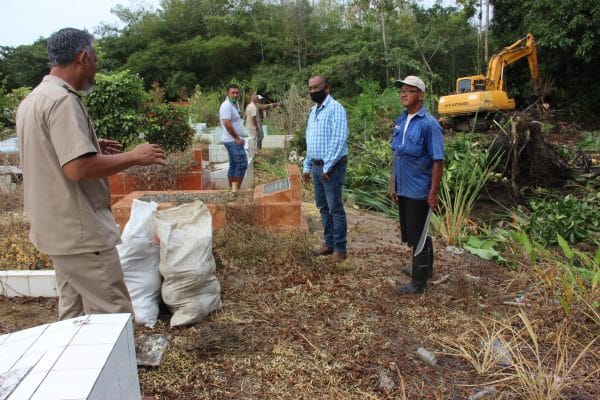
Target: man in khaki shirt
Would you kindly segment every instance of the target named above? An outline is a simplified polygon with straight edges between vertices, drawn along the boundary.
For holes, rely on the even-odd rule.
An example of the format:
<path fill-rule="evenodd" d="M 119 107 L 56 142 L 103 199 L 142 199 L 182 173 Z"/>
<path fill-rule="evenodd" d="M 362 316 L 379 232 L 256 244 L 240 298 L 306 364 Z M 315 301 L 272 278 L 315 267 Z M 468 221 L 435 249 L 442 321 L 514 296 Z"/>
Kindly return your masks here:
<path fill-rule="evenodd" d="M 249 132 L 249 136 L 256 138 L 257 149 L 261 149 L 263 136 L 261 116 L 259 107 L 259 103 L 260 97 L 255 94 L 251 96 L 251 102 L 247 106 L 245 112 L 245 125 Z"/>
<path fill-rule="evenodd" d="M 59 294 L 59 319 L 65 319 L 87 314 L 133 312 L 129 295 L 123 280 L 123 273 L 115 246 L 120 242 L 119 230 L 110 211 L 110 194 L 107 180 L 108 176 L 134 165 L 165 164 L 165 155 L 158 145 L 143 143 L 127 153 L 121 153 L 122 146 L 117 141 L 97 139 L 79 93 L 90 89 L 94 81 L 96 70 L 96 53 L 93 47 L 93 36 L 86 32 L 68 27 L 55 33 L 48 39 L 48 54 L 51 66 L 50 74 L 18 105 L 16 126 L 20 145 L 21 168 L 23 173 L 25 210 L 31 226 L 30 239 L 39 250 L 48 254 L 54 263 Z"/>

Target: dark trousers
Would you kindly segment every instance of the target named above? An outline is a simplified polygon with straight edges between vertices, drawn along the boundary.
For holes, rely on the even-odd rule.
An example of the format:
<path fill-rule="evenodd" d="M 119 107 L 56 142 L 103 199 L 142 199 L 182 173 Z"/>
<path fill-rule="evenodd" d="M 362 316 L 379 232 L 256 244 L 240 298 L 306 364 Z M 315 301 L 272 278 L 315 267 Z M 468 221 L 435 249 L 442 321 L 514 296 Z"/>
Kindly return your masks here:
<path fill-rule="evenodd" d="M 427 278 L 431 276 L 433 269 L 433 248 L 431 238 L 427 237 L 422 250 L 419 254 L 415 254 L 417 246 L 421 238 L 427 234 L 425 225 L 430 208 L 426 200 L 417 200 L 404 197 L 398 195 L 398 200 L 399 216 L 401 232 L 401 240 L 413 249 L 412 266 L 412 273 L 413 279 L 421 283 L 425 283 Z"/>

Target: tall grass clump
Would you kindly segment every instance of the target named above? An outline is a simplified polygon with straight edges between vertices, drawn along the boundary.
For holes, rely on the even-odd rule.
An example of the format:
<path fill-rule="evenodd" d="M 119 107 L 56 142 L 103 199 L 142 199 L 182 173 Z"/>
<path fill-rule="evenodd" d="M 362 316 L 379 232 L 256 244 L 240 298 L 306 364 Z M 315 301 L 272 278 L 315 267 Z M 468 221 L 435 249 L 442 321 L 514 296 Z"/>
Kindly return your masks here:
<path fill-rule="evenodd" d="M 583 251 L 569 244 L 567 240 L 558 234 L 556 240 L 559 246 L 559 250 L 538 242 L 515 224 L 514 230 L 509 233 L 510 239 L 507 243 L 507 248 L 512 254 L 508 255 L 513 263 L 524 269 L 531 269 L 535 285 L 543 296 L 546 303 L 554 303 L 558 304 L 567 318 L 586 318 L 596 329 L 600 328 L 600 247 L 596 246 L 595 250 Z"/>
<path fill-rule="evenodd" d="M 500 160 L 501 153 L 490 154 L 489 149 L 482 149 L 478 143 L 463 135 L 459 135 L 453 140 L 448 142 L 446 148 L 445 168 L 443 174 L 439 196 L 440 210 L 438 215 L 434 215 L 432 221 L 434 229 L 445 239 L 448 244 L 461 244 L 468 232 L 468 228 L 471 223 L 470 217 L 471 212 L 480 192 L 488 180 L 495 175 L 494 170 Z"/>

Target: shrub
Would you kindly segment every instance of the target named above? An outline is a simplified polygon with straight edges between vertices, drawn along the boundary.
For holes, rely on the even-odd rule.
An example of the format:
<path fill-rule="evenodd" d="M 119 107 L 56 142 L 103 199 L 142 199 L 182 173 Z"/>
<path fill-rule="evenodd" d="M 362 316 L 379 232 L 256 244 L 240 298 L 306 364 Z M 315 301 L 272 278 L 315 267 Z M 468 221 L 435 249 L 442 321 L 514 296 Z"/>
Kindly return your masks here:
<path fill-rule="evenodd" d="M 290 148 L 302 156 L 306 154 L 305 132 L 307 120 L 312 104 L 311 100 L 307 96 L 303 95 L 303 91 L 297 86 L 292 84 L 287 92 L 280 101 L 280 107 L 273 109 L 269 116 L 269 122 L 283 131 L 283 134 L 293 136 L 290 142 Z"/>
<path fill-rule="evenodd" d="M 135 143 L 141 131 L 144 120 L 141 114 L 143 105 L 147 98 L 142 78 L 126 70 L 112 75 L 97 74 L 94 91 L 85 97 L 84 101 L 96 132 L 99 137 L 117 140 L 128 147 Z"/>
<path fill-rule="evenodd" d="M 534 199 L 530 201 L 531 213 L 528 218 L 528 222 L 525 231 L 536 241 L 545 246 L 557 243 L 557 234 L 561 236 L 571 244 L 582 242 L 594 243 L 600 241 L 600 194 L 596 194 L 580 200 L 571 195 L 558 199 Z"/>
<path fill-rule="evenodd" d="M 14 127 L 15 123 L 15 113 L 18 105 L 31 91 L 31 87 L 25 87 L 14 89 L 8 93 L 5 89 L 5 80 L 0 83 L 0 130 L 5 127 Z"/>
<path fill-rule="evenodd" d="M 347 107 L 348 113 L 350 134 L 352 138 L 351 142 L 361 143 L 367 141 L 367 138 L 374 137 L 381 138 L 385 140 L 389 140 L 391 134 L 393 121 L 401 115 L 403 108 L 398 99 L 398 91 L 393 88 L 387 88 L 382 93 L 379 86 L 376 82 L 360 80 L 358 82 L 362 90 L 361 94 L 354 97 Z"/>
<path fill-rule="evenodd" d="M 187 122 L 187 115 L 186 111 L 171 104 L 159 104 L 161 105 L 152 106 L 148 108 L 146 116 L 145 133 L 145 139 L 149 142 L 158 144 L 167 152 L 184 151 L 192 142 L 194 133 Z"/>
<path fill-rule="evenodd" d="M 219 125 L 219 108 L 224 96 L 222 91 L 214 91 L 203 93 L 200 87 L 196 86 L 194 93 L 189 100 L 189 114 L 193 122 L 203 122 L 210 126 L 215 126 Z"/>

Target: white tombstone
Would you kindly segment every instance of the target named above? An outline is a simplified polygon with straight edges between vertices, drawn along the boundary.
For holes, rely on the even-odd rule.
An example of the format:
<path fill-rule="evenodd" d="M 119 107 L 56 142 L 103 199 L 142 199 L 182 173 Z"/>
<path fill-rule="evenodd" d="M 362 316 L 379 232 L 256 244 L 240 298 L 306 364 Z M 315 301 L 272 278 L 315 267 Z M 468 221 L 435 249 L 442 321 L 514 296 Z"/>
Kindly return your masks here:
<path fill-rule="evenodd" d="M 44 325 L 0 336 L 0 400 L 57 400 L 61 399 L 78 400 L 141 400 L 141 395 L 136 360 L 132 318 L 132 314 L 100 314 L 85 316 Z"/>

